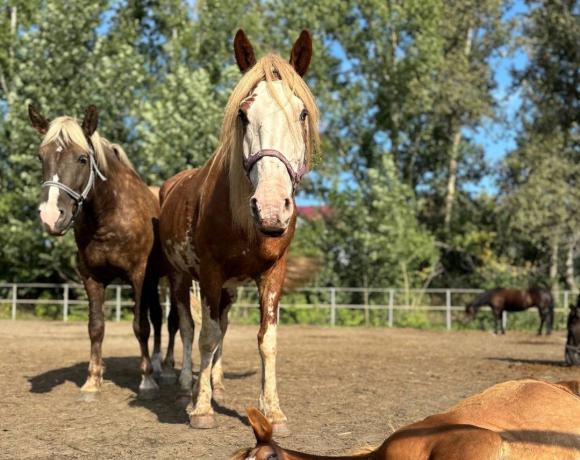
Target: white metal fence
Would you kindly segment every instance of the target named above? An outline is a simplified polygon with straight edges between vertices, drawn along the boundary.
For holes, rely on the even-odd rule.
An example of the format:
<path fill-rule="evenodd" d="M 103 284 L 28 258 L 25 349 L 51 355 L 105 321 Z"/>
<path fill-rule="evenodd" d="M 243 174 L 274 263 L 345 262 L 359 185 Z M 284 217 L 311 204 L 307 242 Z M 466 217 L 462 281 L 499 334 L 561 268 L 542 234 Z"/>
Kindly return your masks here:
<path fill-rule="evenodd" d="M 446 329 L 451 329 L 454 321 L 458 321 L 462 316 L 466 303 L 483 290 L 475 289 L 442 289 L 406 290 L 391 288 L 360 288 L 315 287 L 300 289 L 283 297 L 280 304 L 281 310 L 292 309 L 296 310 L 313 309 L 325 312 L 321 321 L 332 326 L 337 325 L 341 311 L 360 311 L 365 325 L 376 323 L 378 317 L 381 323 L 389 327 L 396 326 L 396 315 L 417 312 L 437 313 Z M 19 283 L 0 283 L 0 311 L 3 317 L 15 320 L 21 317 L 48 316 L 53 318 L 58 317 L 64 321 L 86 314 L 88 309 L 88 302 L 82 285 L 75 284 Z M 133 305 L 130 295 L 131 287 L 122 285 L 110 285 L 107 289 L 105 306 L 108 316 L 116 321 L 120 321 L 126 311 L 131 309 Z M 238 300 L 234 307 L 234 311 L 247 311 L 258 307 L 257 293 L 255 288 L 246 287 L 238 289 Z M 566 291 L 558 291 L 553 293 L 556 300 L 556 313 L 561 324 L 565 319 L 568 304 L 574 301 L 578 292 Z M 169 307 L 168 292 L 162 292 L 163 303 L 167 314 Z M 504 326 L 508 318 L 503 315 Z"/>

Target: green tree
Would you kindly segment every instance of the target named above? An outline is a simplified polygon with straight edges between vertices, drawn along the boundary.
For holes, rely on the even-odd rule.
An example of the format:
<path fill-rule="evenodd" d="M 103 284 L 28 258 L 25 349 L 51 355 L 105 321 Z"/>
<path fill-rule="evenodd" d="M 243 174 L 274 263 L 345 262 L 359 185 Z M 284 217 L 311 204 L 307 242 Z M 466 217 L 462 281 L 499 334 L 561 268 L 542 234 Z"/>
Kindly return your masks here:
<path fill-rule="evenodd" d="M 548 274 L 552 285 L 556 287 L 560 278 L 559 262 L 561 249 L 566 253 L 566 280 L 569 288 L 576 289 L 576 283 L 574 275 L 575 247 L 579 239 L 580 218 L 578 212 L 580 201 L 578 182 L 580 175 L 580 158 L 578 121 L 580 117 L 580 56 L 577 45 L 580 41 L 579 6 L 577 1 L 528 1 L 529 12 L 523 23 L 522 43 L 528 55 L 528 63 L 522 71 L 515 73 L 522 91 L 523 103 L 520 113 L 521 128 L 516 149 L 507 156 L 504 168 L 504 192 L 505 212 L 511 216 L 509 229 L 516 231 L 519 237 L 537 249 L 544 260 L 550 259 L 544 266 L 549 267 Z"/>

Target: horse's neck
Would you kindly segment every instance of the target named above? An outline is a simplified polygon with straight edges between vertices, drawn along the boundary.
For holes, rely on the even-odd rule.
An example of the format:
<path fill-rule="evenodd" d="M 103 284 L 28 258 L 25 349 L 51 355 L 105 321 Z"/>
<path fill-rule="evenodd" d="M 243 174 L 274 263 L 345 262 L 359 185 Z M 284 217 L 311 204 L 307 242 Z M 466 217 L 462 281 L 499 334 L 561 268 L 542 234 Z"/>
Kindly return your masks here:
<path fill-rule="evenodd" d="M 118 192 L 120 188 L 117 184 L 123 172 L 124 165 L 122 165 L 114 159 L 109 157 L 108 161 L 109 167 L 105 175 L 106 181 L 96 176 L 94 185 L 86 201 L 83 205 L 82 212 L 99 226 L 104 223 L 111 214 L 115 212 L 119 199 L 122 198 Z"/>

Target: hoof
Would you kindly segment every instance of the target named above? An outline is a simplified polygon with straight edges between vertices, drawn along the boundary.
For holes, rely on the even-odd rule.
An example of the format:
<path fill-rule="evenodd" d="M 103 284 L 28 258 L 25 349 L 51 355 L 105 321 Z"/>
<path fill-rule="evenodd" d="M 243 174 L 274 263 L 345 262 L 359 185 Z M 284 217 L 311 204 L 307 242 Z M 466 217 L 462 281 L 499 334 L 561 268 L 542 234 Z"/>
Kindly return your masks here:
<path fill-rule="evenodd" d="M 277 437 L 286 437 L 290 435 L 291 433 L 287 423 L 285 422 L 281 422 L 283 423 L 275 423 L 271 426 L 273 426 L 273 435 Z"/>
<path fill-rule="evenodd" d="M 217 422 L 216 418 L 214 414 L 209 414 L 205 415 L 190 415 L 190 427 L 197 429 L 212 429 L 217 427 Z"/>
<path fill-rule="evenodd" d="M 138 393 L 138 399 L 141 400 L 152 400 L 158 398 L 159 394 L 159 390 L 155 389 L 140 389 Z"/>
<path fill-rule="evenodd" d="M 81 390 L 79 398 L 78 397 L 79 401 L 90 403 L 91 402 L 95 402 L 99 400 L 100 398 L 100 392 L 98 391 L 85 391 Z"/>
<path fill-rule="evenodd" d="M 177 377 L 174 371 L 172 370 L 165 370 L 159 375 L 158 379 L 160 385 L 167 386 L 174 385 L 177 381 Z"/>
<path fill-rule="evenodd" d="M 212 395 L 213 399 L 216 403 L 221 404 L 225 403 L 226 399 L 226 394 L 225 389 L 221 388 L 215 388 Z"/>

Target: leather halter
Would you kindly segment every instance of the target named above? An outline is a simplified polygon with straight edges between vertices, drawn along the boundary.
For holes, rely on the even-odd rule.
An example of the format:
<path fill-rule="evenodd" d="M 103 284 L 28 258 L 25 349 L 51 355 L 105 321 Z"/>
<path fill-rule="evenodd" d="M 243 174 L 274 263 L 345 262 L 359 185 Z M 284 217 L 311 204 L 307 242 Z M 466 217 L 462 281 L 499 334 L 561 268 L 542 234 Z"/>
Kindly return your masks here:
<path fill-rule="evenodd" d="M 244 159 L 243 166 L 249 179 L 251 170 L 258 161 L 265 157 L 272 157 L 276 158 L 282 162 L 286 168 L 291 179 L 294 194 L 302 178 L 307 171 L 307 167 L 304 162 L 296 172 L 289 161 L 280 151 L 273 149 L 263 149 Z"/>
<path fill-rule="evenodd" d="M 68 186 L 58 181 L 49 180 L 42 183 L 41 186 L 42 188 L 54 186 L 65 192 L 75 201 L 77 208 L 74 215 L 67 228 L 71 228 L 70 227 L 79 213 L 85 200 L 86 200 L 95 183 L 95 176 L 98 176 L 101 180 L 106 181 L 107 179 L 99 169 L 94 156 L 94 151 L 91 146 L 88 154 L 90 165 L 90 174 L 86 185 L 80 194 Z"/>

